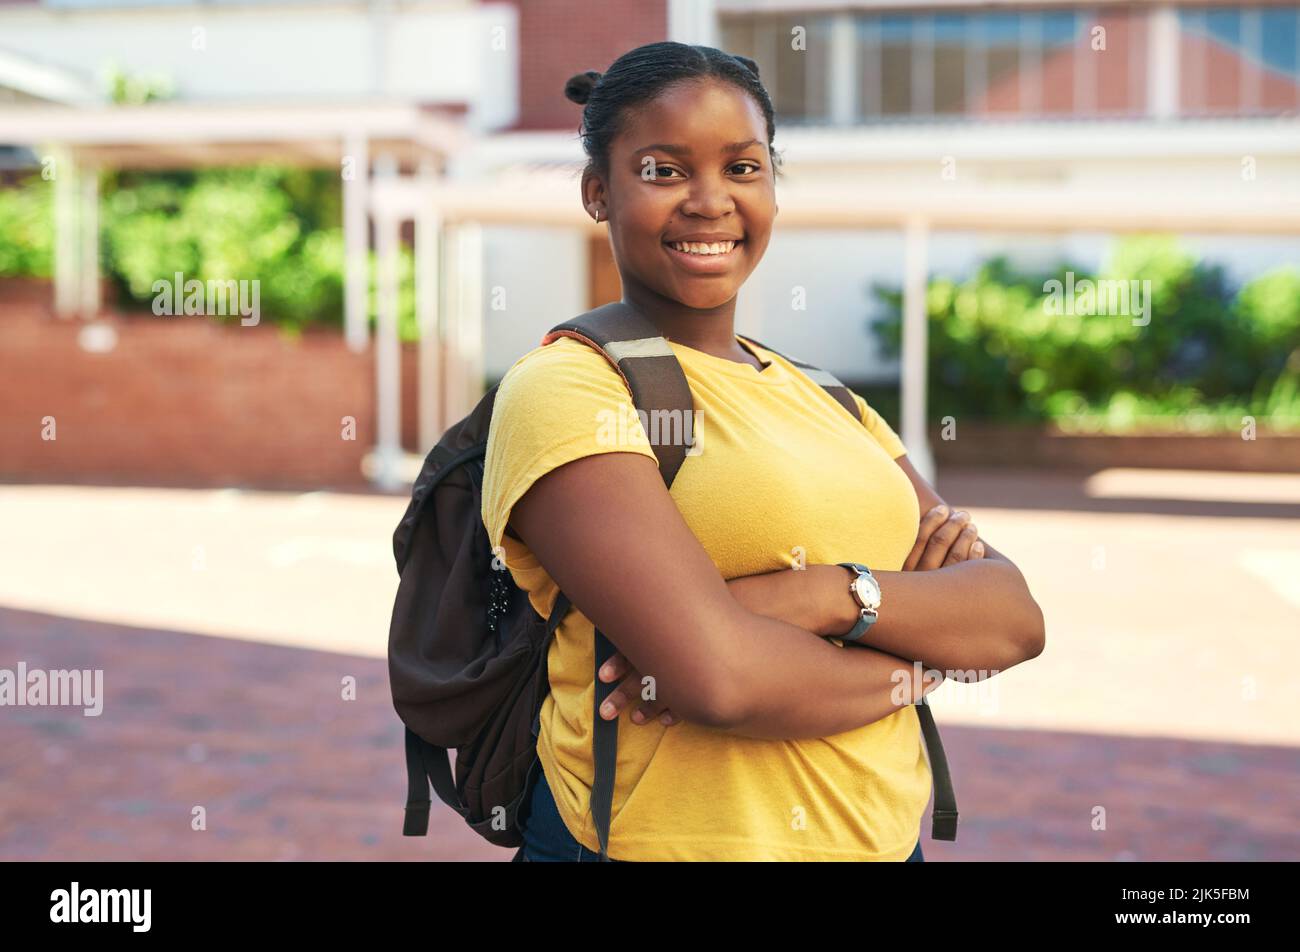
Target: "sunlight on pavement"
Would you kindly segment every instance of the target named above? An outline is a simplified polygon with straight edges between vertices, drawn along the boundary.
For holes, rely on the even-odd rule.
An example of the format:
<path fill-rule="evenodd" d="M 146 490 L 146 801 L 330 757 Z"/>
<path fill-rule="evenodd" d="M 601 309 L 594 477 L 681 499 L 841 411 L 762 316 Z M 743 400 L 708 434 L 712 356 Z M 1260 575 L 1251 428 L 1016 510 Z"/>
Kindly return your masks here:
<path fill-rule="evenodd" d="M 1294 703 L 1300 695 L 1300 570 L 1295 520 L 971 507 L 982 536 L 1018 563 L 1045 613 L 1048 633 L 1047 650 L 1032 662 L 976 684 L 947 683 L 930 697 L 939 723 L 1299 745 L 1300 729 Z M 398 496 L 55 486 L 0 486 L 0 521 L 7 539 L 0 551 L 0 605 L 71 617 L 384 658 L 396 577 L 390 538 L 408 500 Z"/>
<path fill-rule="evenodd" d="M 58 486 L 0 486 L 0 519 L 8 540 L 0 552 L 0 605 L 73 617 L 381 657 L 385 656 L 389 619 L 397 581 L 390 536 L 406 506 L 406 498 L 367 495 Z"/>
<path fill-rule="evenodd" d="M 1026 727 L 1300 746 L 1300 719 L 1295 712 L 1300 689 L 1300 616 L 1295 605 L 1297 525 L 1292 520 L 1091 512 L 1029 511 L 973 507 L 970 512 L 982 535 L 1019 565 L 1045 614 L 1048 646 L 1040 657 L 980 684 L 946 683 L 931 696 L 938 723 Z"/>
<path fill-rule="evenodd" d="M 1269 550 L 1249 549 L 1240 553 L 1239 560 L 1242 567 L 1267 583 L 1275 593 L 1300 611 L 1300 541 L 1297 546 L 1290 549 Z M 1300 639 L 1300 615 L 1295 620 L 1294 636 Z"/>
<path fill-rule="evenodd" d="M 1179 470 L 1153 470 L 1114 468 L 1095 473 L 1085 481 L 1085 493 L 1092 498 L 1122 498 L 1295 504 L 1300 503 L 1300 475 L 1281 473 L 1217 472 Z"/>

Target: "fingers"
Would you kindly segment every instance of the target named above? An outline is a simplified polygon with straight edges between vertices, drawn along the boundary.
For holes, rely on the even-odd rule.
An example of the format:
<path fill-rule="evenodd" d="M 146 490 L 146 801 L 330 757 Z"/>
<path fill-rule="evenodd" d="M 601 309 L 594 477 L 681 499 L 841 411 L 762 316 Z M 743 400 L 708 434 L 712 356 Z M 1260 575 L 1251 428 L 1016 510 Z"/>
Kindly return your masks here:
<path fill-rule="evenodd" d="M 666 704 L 657 699 L 651 700 L 643 700 L 631 715 L 632 722 L 639 724 L 645 724 L 666 716 L 669 720 L 662 721 L 667 726 L 674 722 Z M 640 674 L 634 671 L 634 677 L 630 678 L 624 683 L 630 686 L 634 692 L 634 698 L 639 699 L 643 697 L 642 691 L 643 687 Z"/>
<path fill-rule="evenodd" d="M 615 652 L 602 666 L 599 672 L 600 678 L 604 683 L 622 679 L 632 670 L 629 662 L 621 652 Z"/>
<path fill-rule="evenodd" d="M 962 529 L 950 549 L 944 561 L 943 566 L 953 565 L 973 557 L 973 547 L 978 541 L 978 530 L 973 522 L 968 522 Z"/>
<path fill-rule="evenodd" d="M 960 510 L 953 513 L 951 517 L 932 534 L 926 544 L 917 565 L 917 569 L 922 571 L 940 568 L 944 565 L 949 552 L 970 520 L 969 513 Z"/>
<path fill-rule="evenodd" d="M 631 697 L 626 691 L 629 673 L 635 673 L 625 656 L 620 652 L 616 652 L 598 669 L 598 675 L 601 681 L 610 682 L 617 680 L 622 681 L 604 700 L 600 708 L 600 715 L 606 719 L 615 719 Z"/>
<path fill-rule="evenodd" d="M 605 682 L 620 681 L 601 704 L 600 715 L 607 720 L 617 718 L 623 710 L 640 701 L 642 688 L 642 676 L 621 653 L 615 653 L 602 666 L 599 672 L 600 679 Z M 658 717 L 667 727 L 681 720 L 671 713 L 663 702 L 656 700 L 641 702 L 631 715 L 633 722 L 640 724 L 649 723 Z"/>
<path fill-rule="evenodd" d="M 634 723 L 641 724 L 650 723 L 657 719 L 666 727 L 678 723 L 680 719 L 673 715 L 665 703 L 658 701 L 653 702 L 645 702 L 632 713 L 631 718 Z"/>
<path fill-rule="evenodd" d="M 601 716 L 606 719 L 614 719 L 631 702 L 639 698 L 640 676 L 633 670 L 632 676 L 626 677 L 611 691 L 602 704 L 600 710 Z"/>
<path fill-rule="evenodd" d="M 930 510 L 920 521 L 916 543 L 904 563 L 903 570 L 908 571 L 915 570 L 929 540 L 934 532 L 946 522 L 949 511 L 947 506 L 941 504 Z"/>

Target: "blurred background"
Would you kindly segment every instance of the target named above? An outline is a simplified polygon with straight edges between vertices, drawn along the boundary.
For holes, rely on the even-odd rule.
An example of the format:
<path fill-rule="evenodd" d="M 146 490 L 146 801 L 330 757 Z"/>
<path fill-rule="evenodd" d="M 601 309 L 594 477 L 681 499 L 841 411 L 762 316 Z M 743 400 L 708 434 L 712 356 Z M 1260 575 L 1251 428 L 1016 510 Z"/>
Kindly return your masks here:
<path fill-rule="evenodd" d="M 1300 3 L 766 1 L 762 0 L 337 0 L 0 0 L 0 668 L 102 670 L 102 714 L 65 706 L 0 706 L 0 859 L 509 859 L 436 806 L 428 839 L 400 837 L 406 773 L 384 658 L 395 577 L 390 540 L 424 453 L 554 324 L 621 295 L 608 240 L 579 204 L 580 109 L 561 95 L 566 78 L 659 39 L 710 45 L 754 58 L 777 108 L 781 217 L 766 256 L 737 299 L 737 330 L 840 376 L 898 427 L 918 465 L 1022 568 L 1048 619 L 1048 649 L 1035 662 L 973 687 L 949 683 L 933 696 L 963 816 L 957 843 L 923 842 L 927 860 L 1300 860 Z"/>

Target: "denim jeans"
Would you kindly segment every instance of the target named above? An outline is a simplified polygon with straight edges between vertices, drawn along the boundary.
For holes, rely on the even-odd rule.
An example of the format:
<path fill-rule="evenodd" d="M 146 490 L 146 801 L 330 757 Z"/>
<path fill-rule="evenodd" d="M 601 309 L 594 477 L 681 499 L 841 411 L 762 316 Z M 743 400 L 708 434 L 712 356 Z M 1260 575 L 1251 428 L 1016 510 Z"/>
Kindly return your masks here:
<path fill-rule="evenodd" d="M 599 862 L 599 854 L 584 847 L 572 835 L 564 824 L 539 764 L 531 793 L 527 798 L 529 805 L 523 832 L 524 841 L 523 861 L 580 862 Z M 920 840 L 906 862 L 924 862 Z"/>
<path fill-rule="evenodd" d="M 538 763 L 531 793 L 527 798 L 529 807 L 523 831 L 525 861 L 562 862 L 600 862 L 599 853 L 585 848 L 569 832 L 561 817 L 543 772 Z"/>

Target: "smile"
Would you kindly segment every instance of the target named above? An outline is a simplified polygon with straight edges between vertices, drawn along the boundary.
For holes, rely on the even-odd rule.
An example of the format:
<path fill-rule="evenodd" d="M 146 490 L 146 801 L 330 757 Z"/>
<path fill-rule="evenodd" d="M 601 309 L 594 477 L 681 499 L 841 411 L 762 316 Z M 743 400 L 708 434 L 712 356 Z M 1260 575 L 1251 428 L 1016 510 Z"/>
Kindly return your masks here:
<path fill-rule="evenodd" d="M 712 256 L 729 254 L 739 242 L 735 241 L 707 242 L 671 242 L 667 243 L 670 248 L 679 252 L 693 255 Z"/>
<path fill-rule="evenodd" d="M 744 240 L 728 240 L 715 242 L 664 242 L 663 246 L 679 268 L 696 275 L 718 275 L 730 272 L 733 265 L 739 261 Z"/>

